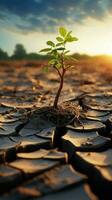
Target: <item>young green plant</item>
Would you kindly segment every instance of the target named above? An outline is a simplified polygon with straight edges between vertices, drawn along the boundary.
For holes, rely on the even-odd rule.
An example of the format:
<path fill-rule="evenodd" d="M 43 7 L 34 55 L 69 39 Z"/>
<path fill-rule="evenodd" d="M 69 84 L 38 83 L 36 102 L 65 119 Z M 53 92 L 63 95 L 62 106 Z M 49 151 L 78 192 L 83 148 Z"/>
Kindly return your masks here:
<path fill-rule="evenodd" d="M 72 35 L 72 31 L 67 31 L 64 27 L 60 27 L 59 30 L 59 36 L 56 37 L 57 42 L 55 43 L 52 41 L 47 41 L 48 48 L 43 49 L 39 52 L 43 52 L 47 54 L 48 55 L 50 55 L 50 59 L 48 63 L 48 66 L 44 67 L 45 71 L 48 71 L 49 67 L 52 67 L 58 73 L 60 80 L 59 87 L 56 94 L 53 105 L 53 106 L 56 110 L 58 107 L 59 98 L 63 87 L 64 79 L 65 74 L 67 70 L 69 70 L 71 66 L 66 64 L 65 62 L 66 60 L 71 58 L 72 59 L 71 57 L 67 55 L 67 54 L 71 51 L 67 50 L 66 45 L 67 43 L 71 43 L 77 41 L 78 39 L 77 37 L 73 37 Z"/>

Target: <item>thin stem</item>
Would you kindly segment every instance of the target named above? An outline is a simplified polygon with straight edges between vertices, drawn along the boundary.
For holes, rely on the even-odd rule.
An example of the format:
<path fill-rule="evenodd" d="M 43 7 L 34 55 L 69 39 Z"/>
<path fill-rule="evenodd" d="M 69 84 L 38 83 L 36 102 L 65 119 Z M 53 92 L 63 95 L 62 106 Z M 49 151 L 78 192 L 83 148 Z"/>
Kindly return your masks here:
<path fill-rule="evenodd" d="M 53 107 L 57 109 L 59 97 L 60 97 L 60 94 L 63 87 L 63 77 L 61 77 L 60 85 L 56 95 L 55 98 Z"/>
<path fill-rule="evenodd" d="M 58 104 L 59 98 L 63 87 L 64 77 L 66 70 L 64 66 L 64 49 L 61 55 L 61 62 L 62 72 L 61 72 L 55 67 L 54 67 L 57 71 L 60 77 L 60 84 L 56 95 L 55 98 L 53 106 L 56 110 L 58 106 Z M 64 46 L 65 48 L 65 43 Z"/>
<path fill-rule="evenodd" d="M 63 87 L 64 77 L 64 73 L 65 75 L 66 70 L 64 69 L 60 78 L 61 78 L 59 87 L 56 95 L 55 98 L 53 106 L 56 110 L 57 109 L 58 103 L 59 98 Z"/>
<path fill-rule="evenodd" d="M 74 67 L 70 65 L 66 67 L 66 70 L 71 69 L 69 68 Z"/>
<path fill-rule="evenodd" d="M 57 67 L 53 66 L 56 71 L 57 71 L 59 76 L 60 76 L 61 79 L 62 75 L 58 69 Z"/>

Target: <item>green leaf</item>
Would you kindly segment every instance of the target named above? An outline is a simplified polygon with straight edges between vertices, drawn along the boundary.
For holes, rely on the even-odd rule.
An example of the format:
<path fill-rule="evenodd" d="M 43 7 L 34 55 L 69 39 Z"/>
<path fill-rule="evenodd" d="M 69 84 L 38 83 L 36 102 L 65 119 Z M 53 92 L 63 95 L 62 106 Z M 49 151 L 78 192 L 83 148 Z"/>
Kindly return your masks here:
<path fill-rule="evenodd" d="M 51 41 L 47 41 L 47 45 L 54 47 L 55 47 L 55 44 Z"/>
<path fill-rule="evenodd" d="M 50 55 L 56 56 L 57 54 L 57 49 L 53 49 L 50 53 L 52 54 Z"/>
<path fill-rule="evenodd" d="M 59 42 L 63 42 L 63 38 L 59 37 L 56 37 L 57 41 Z"/>
<path fill-rule="evenodd" d="M 70 52 L 69 50 L 68 50 L 63 53 L 66 54 Z"/>
<path fill-rule="evenodd" d="M 66 36 L 64 42 L 66 43 L 68 38 L 69 38 L 73 37 L 71 35 L 72 31 L 69 31 Z"/>
<path fill-rule="evenodd" d="M 60 35 L 63 37 L 65 37 L 67 33 L 67 31 L 64 27 L 60 27 L 59 30 Z"/>
<path fill-rule="evenodd" d="M 68 55 L 67 55 L 63 57 L 67 60 L 70 60 L 70 56 Z"/>
<path fill-rule="evenodd" d="M 57 69 L 59 69 L 63 66 L 59 63 L 57 63 L 56 66 Z"/>
<path fill-rule="evenodd" d="M 72 56 L 68 55 L 66 55 L 65 57 L 64 55 L 65 59 L 70 60 L 77 61 L 79 61 Z"/>
<path fill-rule="evenodd" d="M 79 61 L 77 59 L 72 56 L 69 56 L 69 60 L 70 59 L 74 61 Z"/>
<path fill-rule="evenodd" d="M 59 42 L 61 43 L 57 43 L 56 46 L 57 47 L 58 46 L 62 46 L 63 43 Z"/>
<path fill-rule="evenodd" d="M 72 31 L 69 31 L 66 36 L 66 38 L 70 36 L 71 36 Z"/>
<path fill-rule="evenodd" d="M 53 65 L 58 61 L 56 59 L 53 59 L 49 61 L 48 63 L 49 65 Z"/>
<path fill-rule="evenodd" d="M 60 64 L 62 63 L 58 63 L 56 66 L 57 69 L 60 69 L 62 65 Z"/>
<path fill-rule="evenodd" d="M 47 52 L 51 50 L 51 48 L 45 48 L 41 50 L 39 51 L 41 52 Z"/>
<path fill-rule="evenodd" d="M 78 41 L 78 38 L 76 37 L 72 37 L 73 41 Z"/>
<path fill-rule="evenodd" d="M 55 49 L 57 50 L 65 50 L 65 48 L 61 47 L 59 48 Z"/>
<path fill-rule="evenodd" d="M 44 72 L 47 73 L 49 69 L 49 67 L 48 66 L 44 66 L 43 69 Z"/>
<path fill-rule="evenodd" d="M 70 36 L 68 38 L 67 36 L 66 42 L 71 42 L 79 40 L 78 39 L 78 38 Z"/>

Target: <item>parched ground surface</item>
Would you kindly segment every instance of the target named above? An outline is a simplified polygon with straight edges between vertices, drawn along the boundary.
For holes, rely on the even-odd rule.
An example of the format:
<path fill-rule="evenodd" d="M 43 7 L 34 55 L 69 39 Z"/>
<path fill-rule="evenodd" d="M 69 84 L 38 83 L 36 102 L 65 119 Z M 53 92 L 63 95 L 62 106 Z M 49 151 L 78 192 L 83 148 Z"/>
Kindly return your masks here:
<path fill-rule="evenodd" d="M 63 129 L 56 130 L 55 123 L 51 120 L 48 119 L 47 114 L 43 108 L 52 105 L 58 83 L 57 75 L 53 72 L 49 72 L 48 74 L 43 73 L 40 67 L 44 63 L 36 63 L 23 62 L 19 63 L 1 63 L 0 66 L 0 200 L 22 200 L 26 199 L 37 200 L 66 200 L 70 199 L 83 200 L 112 200 L 112 75 L 111 68 L 98 66 L 94 70 L 91 62 L 87 67 L 87 63 L 83 62 L 80 67 L 77 65 L 75 70 L 73 70 L 66 75 L 65 80 L 65 85 L 60 99 L 60 103 L 67 102 L 71 102 L 74 107 L 79 109 L 81 114 L 80 123 L 76 124 L 67 125 L 67 129 L 66 133 L 63 133 Z"/>

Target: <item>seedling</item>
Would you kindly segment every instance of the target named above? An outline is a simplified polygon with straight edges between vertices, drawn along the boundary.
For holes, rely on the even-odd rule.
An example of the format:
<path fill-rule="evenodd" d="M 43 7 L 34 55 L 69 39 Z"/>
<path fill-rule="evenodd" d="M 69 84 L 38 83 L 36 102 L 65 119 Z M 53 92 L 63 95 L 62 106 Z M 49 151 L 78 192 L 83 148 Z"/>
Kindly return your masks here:
<path fill-rule="evenodd" d="M 67 31 L 64 27 L 60 27 L 59 30 L 59 36 L 56 37 L 56 41 L 58 42 L 54 43 L 53 41 L 47 41 L 48 48 L 43 49 L 39 52 L 43 52 L 50 56 L 51 59 L 49 60 L 48 64 L 49 65 L 44 68 L 46 72 L 48 71 L 51 66 L 56 72 L 57 72 L 60 79 L 60 82 L 59 87 L 56 94 L 54 101 L 53 106 L 55 109 L 58 109 L 58 104 L 60 95 L 63 87 L 65 74 L 67 70 L 69 70 L 71 67 L 71 65 L 66 64 L 66 60 L 72 58 L 67 54 L 71 51 L 67 50 L 66 45 L 67 43 L 71 43 L 77 41 L 78 39 L 77 37 L 73 37 L 72 35 L 72 31 Z"/>

